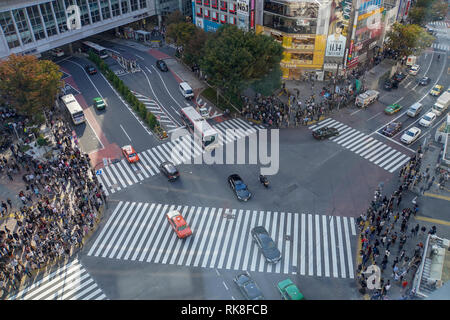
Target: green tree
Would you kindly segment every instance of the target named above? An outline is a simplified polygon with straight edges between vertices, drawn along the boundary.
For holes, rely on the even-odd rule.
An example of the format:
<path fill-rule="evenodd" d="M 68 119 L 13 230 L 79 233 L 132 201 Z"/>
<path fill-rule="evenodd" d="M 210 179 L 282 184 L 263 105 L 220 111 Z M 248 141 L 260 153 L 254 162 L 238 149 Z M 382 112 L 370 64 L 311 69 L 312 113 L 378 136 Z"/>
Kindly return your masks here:
<path fill-rule="evenodd" d="M 213 34 L 207 32 L 200 28 L 196 28 L 193 35 L 192 35 L 184 46 L 183 55 L 183 60 L 186 64 L 190 65 L 199 64 L 200 60 L 204 53 L 205 45 L 207 41 Z"/>
<path fill-rule="evenodd" d="M 13 54 L 6 59 L 0 62 L 0 99 L 3 103 L 7 103 L 20 114 L 30 116 L 34 121 L 38 123 L 42 122 L 43 111 L 53 105 L 59 91 L 64 86 L 64 82 L 61 80 L 62 74 L 59 70 L 59 66 L 51 61 L 45 60 L 38 60 L 34 55 L 17 56 Z"/>
<path fill-rule="evenodd" d="M 270 37 L 249 32 L 245 32 L 233 25 L 225 25 L 216 30 L 216 35 L 212 37 L 206 42 L 203 56 L 200 62 L 201 69 L 205 71 L 208 76 L 208 81 L 215 86 L 221 89 L 228 98 L 231 99 L 239 95 L 240 90 L 246 81 L 252 81 L 263 76 L 281 61 L 283 49 L 281 45 L 276 42 Z"/>
<path fill-rule="evenodd" d="M 183 22 L 179 22 L 181 23 L 177 23 L 169 25 L 168 25 L 166 33 L 167 38 L 168 38 L 172 39 L 174 43 L 178 46 L 185 46 L 195 32 L 196 28 L 196 26 L 191 23 Z"/>
<path fill-rule="evenodd" d="M 426 19 L 427 9 L 423 7 L 419 7 L 415 6 L 409 12 L 408 16 L 412 24 L 422 25 L 425 21 Z"/>
<path fill-rule="evenodd" d="M 166 26 L 168 26 L 172 24 L 176 24 L 185 21 L 185 17 L 183 15 L 180 10 L 176 10 L 172 12 L 165 18 L 165 22 Z"/>
<path fill-rule="evenodd" d="M 407 56 L 413 54 L 418 55 L 422 49 L 429 47 L 435 39 L 435 38 L 427 33 L 424 29 L 419 26 L 414 24 L 410 24 L 404 25 L 397 23 L 395 23 L 392 28 L 387 34 L 387 45 L 391 48 L 398 51 L 400 54 L 400 56 Z"/>
<path fill-rule="evenodd" d="M 438 0 L 434 1 L 431 7 L 431 21 L 442 18 L 443 17 L 445 18 L 447 14 L 448 10 L 448 4 L 445 2 L 441 0 Z"/>

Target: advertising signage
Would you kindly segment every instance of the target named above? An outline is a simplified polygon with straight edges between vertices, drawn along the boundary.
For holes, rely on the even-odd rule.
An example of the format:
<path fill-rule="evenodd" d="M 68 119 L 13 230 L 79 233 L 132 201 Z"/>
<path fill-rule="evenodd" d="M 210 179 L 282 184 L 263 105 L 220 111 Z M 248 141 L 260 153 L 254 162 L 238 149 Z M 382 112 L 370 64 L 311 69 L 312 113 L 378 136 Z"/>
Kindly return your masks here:
<path fill-rule="evenodd" d="M 237 5 L 237 13 L 238 15 L 249 16 L 249 0 L 237 0 L 236 7 Z"/>
<path fill-rule="evenodd" d="M 327 40 L 325 56 L 330 57 L 344 57 L 345 50 L 349 28 L 349 23 L 350 15 L 352 7 L 352 0 L 332 0 L 331 9 L 330 21 Z"/>

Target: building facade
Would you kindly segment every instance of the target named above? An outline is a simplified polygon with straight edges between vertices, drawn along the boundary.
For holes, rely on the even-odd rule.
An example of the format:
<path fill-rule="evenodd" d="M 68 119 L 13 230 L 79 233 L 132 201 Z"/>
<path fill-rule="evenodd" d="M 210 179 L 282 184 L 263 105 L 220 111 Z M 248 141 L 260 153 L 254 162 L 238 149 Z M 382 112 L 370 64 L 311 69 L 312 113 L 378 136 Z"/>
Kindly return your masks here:
<path fill-rule="evenodd" d="M 216 31 L 222 24 L 233 24 L 246 31 L 255 30 L 255 15 L 256 5 L 261 1 L 253 0 L 230 0 L 226 1 L 214 0 L 192 0 L 192 5 L 193 21 L 196 26 L 205 30 L 206 31 Z"/>
<path fill-rule="evenodd" d="M 154 0 L 31 0 L 1 0 L 0 5 L 0 59 L 4 58 L 13 53 L 18 54 L 36 54 L 80 40 L 86 37 L 100 33 L 156 14 Z M 74 11 L 68 10 L 70 5 L 77 5 L 80 11 L 80 28 L 69 29 L 67 23 Z"/>

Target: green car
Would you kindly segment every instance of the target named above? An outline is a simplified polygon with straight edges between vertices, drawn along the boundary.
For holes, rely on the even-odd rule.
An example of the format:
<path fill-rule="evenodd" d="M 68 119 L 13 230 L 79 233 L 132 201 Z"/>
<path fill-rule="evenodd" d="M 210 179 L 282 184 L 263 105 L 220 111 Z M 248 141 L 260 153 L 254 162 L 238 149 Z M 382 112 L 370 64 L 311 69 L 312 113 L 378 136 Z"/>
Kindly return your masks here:
<path fill-rule="evenodd" d="M 398 104 L 392 104 L 390 105 L 384 109 L 385 113 L 390 115 L 395 113 L 402 109 L 402 108 L 403 107 Z"/>
<path fill-rule="evenodd" d="M 105 109 L 106 105 L 103 99 L 99 97 L 93 99 L 94 106 L 99 110 Z"/>
<path fill-rule="evenodd" d="M 304 298 L 303 294 L 302 294 L 296 286 L 289 278 L 278 283 L 277 287 L 280 292 L 281 295 L 284 300 L 303 300 Z"/>

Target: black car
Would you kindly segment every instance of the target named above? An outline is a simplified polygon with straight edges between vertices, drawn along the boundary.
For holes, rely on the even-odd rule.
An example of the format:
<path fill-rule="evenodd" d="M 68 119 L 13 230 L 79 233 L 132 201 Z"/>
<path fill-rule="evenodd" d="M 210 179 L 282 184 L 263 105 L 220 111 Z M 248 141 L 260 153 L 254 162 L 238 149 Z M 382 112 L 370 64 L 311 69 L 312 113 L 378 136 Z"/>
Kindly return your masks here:
<path fill-rule="evenodd" d="M 246 184 L 243 181 L 240 176 L 236 174 L 233 174 L 228 177 L 228 182 L 231 188 L 235 193 L 238 199 L 243 201 L 247 201 L 251 198 L 251 194 L 248 189 Z"/>
<path fill-rule="evenodd" d="M 391 122 L 383 129 L 382 133 L 386 136 L 391 137 L 400 131 L 402 127 L 402 123 L 400 122 Z"/>
<path fill-rule="evenodd" d="M 166 64 L 163 60 L 157 60 L 156 63 L 157 68 L 164 72 L 167 72 L 168 70 L 168 68 Z"/>
<path fill-rule="evenodd" d="M 339 133 L 338 129 L 331 127 L 323 127 L 313 131 L 312 132 L 313 137 L 319 140 L 325 139 L 331 137 L 339 135 Z"/>
<path fill-rule="evenodd" d="M 400 82 L 406 78 L 406 75 L 404 73 L 400 72 L 399 72 L 395 74 L 392 79 L 395 81 L 396 81 Z"/>
<path fill-rule="evenodd" d="M 424 77 L 419 80 L 419 85 L 425 86 L 429 84 L 431 80 L 429 77 Z"/>
<path fill-rule="evenodd" d="M 264 297 L 260 289 L 256 284 L 254 280 L 250 277 L 250 276 L 247 272 L 237 275 L 234 279 L 234 281 L 240 290 L 244 297 L 248 300 L 264 300 Z"/>
<path fill-rule="evenodd" d="M 85 68 L 86 72 L 91 75 L 98 73 L 97 72 L 97 71 L 94 66 L 90 65 L 86 65 Z"/>
<path fill-rule="evenodd" d="M 395 80 L 393 80 L 387 79 L 384 83 L 384 89 L 387 90 L 396 89 L 398 88 L 398 84 L 399 82 Z"/>
<path fill-rule="evenodd" d="M 179 173 L 174 164 L 170 162 L 162 162 L 159 167 L 161 172 L 162 172 L 168 177 L 169 181 L 171 181 L 175 180 L 179 177 Z"/>
<path fill-rule="evenodd" d="M 251 230 L 251 234 L 253 238 L 256 242 L 262 252 L 262 253 L 267 263 L 276 263 L 281 260 L 281 253 L 265 228 L 261 226 L 257 226 Z"/>

